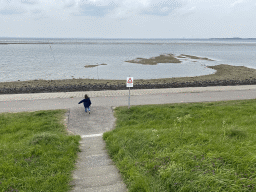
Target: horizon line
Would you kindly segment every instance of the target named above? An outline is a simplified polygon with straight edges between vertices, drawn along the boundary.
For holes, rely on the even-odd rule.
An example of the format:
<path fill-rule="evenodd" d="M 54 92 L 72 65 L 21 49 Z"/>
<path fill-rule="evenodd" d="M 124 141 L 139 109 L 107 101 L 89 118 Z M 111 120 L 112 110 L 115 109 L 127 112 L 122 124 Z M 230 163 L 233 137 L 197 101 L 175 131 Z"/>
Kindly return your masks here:
<path fill-rule="evenodd" d="M 249 37 L 245 38 L 235 37 L 218 37 L 202 38 L 190 38 L 186 37 L 176 38 L 155 38 L 157 37 L 151 38 L 153 37 L 149 38 L 126 38 L 128 37 L 124 38 L 120 37 L 121 38 L 114 38 L 98 37 L 8 37 L 0 36 L 0 38 L 10 38 L 23 39 L 21 38 L 26 39 L 256 39 L 256 37 Z"/>

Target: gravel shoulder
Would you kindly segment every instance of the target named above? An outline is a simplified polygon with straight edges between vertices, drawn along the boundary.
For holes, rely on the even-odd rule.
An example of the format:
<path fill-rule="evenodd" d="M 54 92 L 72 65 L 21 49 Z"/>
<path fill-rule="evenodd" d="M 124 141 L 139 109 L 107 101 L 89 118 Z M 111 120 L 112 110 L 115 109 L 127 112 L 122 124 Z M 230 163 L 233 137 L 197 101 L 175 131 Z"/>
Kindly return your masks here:
<path fill-rule="evenodd" d="M 134 88 L 139 89 L 169 88 L 186 87 L 201 87 L 212 86 L 251 85 L 256 84 L 256 69 L 253 69 L 242 66 L 234 66 L 223 64 L 219 65 L 207 67 L 216 70 L 216 73 L 208 75 L 192 77 L 167 78 L 159 79 L 153 79 L 147 80 L 139 79 L 134 81 Z M 64 80 L 38 80 L 26 81 L 4 82 L 0 82 L 0 94 L 28 93 L 62 92 L 83 91 L 115 90 L 121 90 L 126 89 L 126 80 L 106 80 L 84 79 L 66 79 Z"/>

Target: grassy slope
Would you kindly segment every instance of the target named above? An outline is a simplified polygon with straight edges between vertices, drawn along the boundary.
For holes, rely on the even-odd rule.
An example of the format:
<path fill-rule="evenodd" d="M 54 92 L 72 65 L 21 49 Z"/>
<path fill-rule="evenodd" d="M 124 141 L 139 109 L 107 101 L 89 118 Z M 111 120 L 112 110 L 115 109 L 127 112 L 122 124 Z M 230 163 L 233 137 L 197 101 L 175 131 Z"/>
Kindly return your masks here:
<path fill-rule="evenodd" d="M 0 114 L 0 191 L 34 191 L 67 191 L 71 188 L 69 184 L 72 178 L 71 172 L 74 168 L 75 161 L 79 147 L 80 136 L 68 136 L 61 121 L 66 110 L 56 110 L 54 111 L 42 111 L 18 113 L 4 113 Z"/>
<path fill-rule="evenodd" d="M 120 107 L 115 110 L 115 114 L 117 118 L 116 127 L 113 131 L 104 134 L 104 138 L 111 156 L 123 175 L 125 181 L 129 188 L 129 191 L 201 191 L 255 191 L 256 175 L 256 131 L 255 127 L 256 121 L 256 104 L 255 100 L 249 100 L 245 101 L 236 101 L 205 103 L 175 104 L 131 107 L 129 111 L 126 107 Z"/>

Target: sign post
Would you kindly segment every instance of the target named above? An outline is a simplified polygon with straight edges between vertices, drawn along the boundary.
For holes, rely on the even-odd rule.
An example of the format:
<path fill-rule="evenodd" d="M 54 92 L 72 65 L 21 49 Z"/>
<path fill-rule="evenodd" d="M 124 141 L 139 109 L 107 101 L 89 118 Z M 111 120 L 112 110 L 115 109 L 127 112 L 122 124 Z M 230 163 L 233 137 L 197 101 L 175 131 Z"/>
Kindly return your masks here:
<path fill-rule="evenodd" d="M 129 87 L 129 91 L 128 104 L 128 110 L 130 107 L 130 87 L 133 87 L 133 77 L 127 77 L 126 86 L 127 87 Z"/>

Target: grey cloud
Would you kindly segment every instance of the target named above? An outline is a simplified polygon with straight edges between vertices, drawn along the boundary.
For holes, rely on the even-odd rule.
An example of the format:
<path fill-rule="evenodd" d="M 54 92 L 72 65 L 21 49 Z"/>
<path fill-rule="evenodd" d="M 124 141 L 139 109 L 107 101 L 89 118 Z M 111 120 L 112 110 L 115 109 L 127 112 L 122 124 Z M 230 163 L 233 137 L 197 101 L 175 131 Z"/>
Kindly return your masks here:
<path fill-rule="evenodd" d="M 14 7 L 9 7 L 11 8 L 7 8 L 0 10 L 0 15 L 8 15 L 21 14 L 27 12 L 23 9 L 19 9 Z"/>
<path fill-rule="evenodd" d="M 116 17 L 120 17 L 125 18 L 131 16 L 131 14 L 136 14 L 145 15 L 143 14 L 152 15 L 165 16 L 170 14 L 174 10 L 182 6 L 181 2 L 188 1 L 186 0 L 54 0 L 43 1 L 39 0 L 2 0 L 1 3 L 5 5 L 5 7 L 0 8 L 0 14 L 6 14 L 4 15 L 13 14 L 20 14 L 25 12 L 29 12 L 33 14 L 43 13 L 48 11 L 48 9 L 68 10 L 71 15 L 90 16 L 103 17 L 107 15 Z"/>
<path fill-rule="evenodd" d="M 102 17 L 108 14 L 110 11 L 114 9 L 114 7 L 110 6 L 99 6 L 93 5 L 87 4 L 89 5 L 84 5 L 80 7 L 80 9 L 79 14 L 75 14 L 77 15 L 94 16 L 98 17 Z"/>
<path fill-rule="evenodd" d="M 141 12 L 143 14 L 156 15 L 161 16 L 165 16 L 169 15 L 172 11 L 182 6 L 182 3 L 175 0 L 171 0 L 167 1 L 159 1 L 156 3 L 152 3 L 149 8 L 146 9 Z"/>
<path fill-rule="evenodd" d="M 34 5 L 39 3 L 35 0 L 21 0 L 21 3 L 25 4 Z"/>
<path fill-rule="evenodd" d="M 23 13 L 23 12 L 15 10 L 12 10 L 8 9 L 10 10 L 4 9 L 6 10 L 0 10 L 0 15 L 8 15 L 19 14 Z"/>
<path fill-rule="evenodd" d="M 64 8 L 70 8 L 75 6 L 75 2 L 69 2 L 62 7 Z"/>
<path fill-rule="evenodd" d="M 39 9 L 35 9 L 31 11 L 31 13 L 36 14 L 41 14 L 42 12 L 43 11 Z"/>
<path fill-rule="evenodd" d="M 112 11 L 119 6 L 118 5 L 118 4 L 112 1 L 91 1 L 87 0 L 85 1 L 81 1 L 78 6 L 79 7 L 78 12 L 80 13 L 75 13 L 72 15 L 77 15 L 82 16 L 80 15 L 88 16 L 103 17 L 110 13 Z"/>
<path fill-rule="evenodd" d="M 131 12 L 137 14 L 143 15 L 145 14 L 152 15 L 165 16 L 169 14 L 175 9 L 182 6 L 182 2 L 185 0 L 130 0 L 128 1 L 126 0 L 84 0 L 80 2 L 81 14 L 83 14 L 95 16 L 104 16 L 108 14 L 109 14 L 113 16 L 125 18 L 123 17 L 129 17 Z"/>

